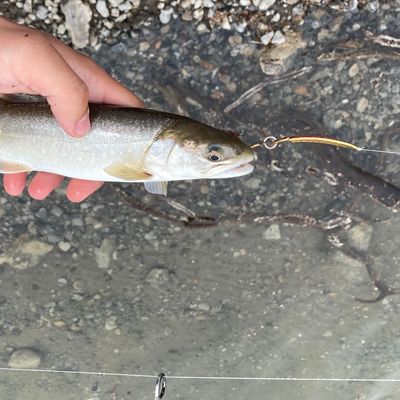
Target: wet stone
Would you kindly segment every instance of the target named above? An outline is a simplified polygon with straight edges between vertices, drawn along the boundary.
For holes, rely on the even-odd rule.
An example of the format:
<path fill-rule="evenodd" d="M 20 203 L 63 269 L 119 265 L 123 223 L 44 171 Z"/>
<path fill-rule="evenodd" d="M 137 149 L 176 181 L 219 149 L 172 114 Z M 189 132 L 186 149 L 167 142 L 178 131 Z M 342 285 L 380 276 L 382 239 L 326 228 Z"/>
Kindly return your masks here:
<path fill-rule="evenodd" d="M 250 189 L 254 189 L 254 190 L 259 188 L 261 183 L 262 183 L 261 179 L 257 178 L 254 177 L 249 179 L 245 182 L 245 186 L 249 188 Z"/>
<path fill-rule="evenodd" d="M 166 268 L 160 267 L 156 267 L 151 270 L 148 274 L 146 278 L 146 281 L 152 284 L 160 284 L 165 283 L 169 281 L 169 272 Z"/>
<path fill-rule="evenodd" d="M 372 226 L 366 223 L 361 223 L 353 227 L 347 232 L 347 236 L 351 245 L 355 248 L 362 251 L 366 251 L 369 247 L 373 231 Z"/>
<path fill-rule="evenodd" d="M 280 226 L 277 224 L 272 224 L 270 227 L 265 230 L 263 234 L 263 238 L 266 240 L 280 240 L 281 238 Z"/>
<path fill-rule="evenodd" d="M 0 256 L 0 264 L 5 263 L 10 264 L 13 268 L 20 269 L 24 269 L 32 267 L 38 264 L 42 257 L 53 250 L 53 246 L 47 243 L 36 240 L 29 240 L 26 235 L 23 235 L 18 239 L 10 246 L 8 248 L 6 253 Z"/>
<path fill-rule="evenodd" d="M 8 366 L 12 368 L 38 368 L 41 362 L 41 357 L 40 353 L 36 350 L 31 348 L 23 348 L 15 350 L 12 354 L 8 362 Z"/>
<path fill-rule="evenodd" d="M 367 98 L 363 97 L 362 98 L 361 97 L 357 103 L 357 107 L 356 107 L 358 112 L 362 113 L 363 112 L 367 109 L 369 103 Z"/>
<path fill-rule="evenodd" d="M 70 250 L 71 248 L 71 244 L 68 242 L 62 241 L 58 243 L 58 246 L 61 251 L 66 252 Z"/>
<path fill-rule="evenodd" d="M 360 71 L 359 67 L 357 63 L 354 63 L 350 68 L 348 72 L 349 76 L 352 77 L 356 76 L 359 72 Z"/>
<path fill-rule="evenodd" d="M 102 242 L 100 247 L 96 249 L 95 250 L 95 256 L 98 268 L 103 269 L 108 269 L 110 266 L 111 260 L 111 256 L 114 249 L 114 243 L 111 239 L 105 238 Z"/>
<path fill-rule="evenodd" d="M 118 318 L 115 316 L 110 316 L 106 318 L 105 324 L 104 326 L 105 330 L 111 331 L 117 328 L 116 319 Z"/>

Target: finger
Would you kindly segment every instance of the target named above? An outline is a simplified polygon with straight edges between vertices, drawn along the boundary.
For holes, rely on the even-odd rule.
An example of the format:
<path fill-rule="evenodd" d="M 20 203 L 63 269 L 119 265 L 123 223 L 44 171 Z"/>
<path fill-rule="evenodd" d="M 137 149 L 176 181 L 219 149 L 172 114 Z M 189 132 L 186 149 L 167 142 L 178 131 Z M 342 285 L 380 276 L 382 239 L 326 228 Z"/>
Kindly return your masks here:
<path fill-rule="evenodd" d="M 44 172 L 38 172 L 34 177 L 29 185 L 28 191 L 31 197 L 37 200 L 42 200 L 46 198 L 52 191 L 60 185 L 63 180 L 62 176 L 50 173 Z"/>
<path fill-rule="evenodd" d="M 75 73 L 85 82 L 89 89 L 89 97 L 91 101 L 100 103 L 124 105 L 135 107 L 143 107 L 143 102 L 129 90 L 114 79 L 105 71 L 88 57 L 75 51 L 55 38 L 51 38 L 50 41 L 55 48 L 70 66 Z"/>
<path fill-rule="evenodd" d="M 9 195 L 14 196 L 20 196 L 23 192 L 25 188 L 26 180 L 26 173 L 17 173 L 13 174 L 7 174 L 3 175 L 3 185 L 5 190 Z"/>
<path fill-rule="evenodd" d="M 89 98 L 87 86 L 69 66 L 58 52 L 54 48 L 50 43 L 46 36 L 37 32 L 33 31 L 19 40 L 18 55 L 16 62 L 13 67 L 16 80 L 27 86 L 34 92 L 46 97 L 52 109 L 52 111 L 62 128 L 69 134 L 73 136 L 84 136 L 90 129 L 90 125 L 88 111 L 88 102 Z M 27 60 L 30 60 L 29 68 L 25 68 Z"/>
<path fill-rule="evenodd" d="M 80 202 L 84 200 L 96 191 L 103 186 L 104 182 L 95 181 L 91 181 L 78 179 L 72 179 L 67 186 L 67 190 L 66 194 L 68 199 L 72 202 Z"/>

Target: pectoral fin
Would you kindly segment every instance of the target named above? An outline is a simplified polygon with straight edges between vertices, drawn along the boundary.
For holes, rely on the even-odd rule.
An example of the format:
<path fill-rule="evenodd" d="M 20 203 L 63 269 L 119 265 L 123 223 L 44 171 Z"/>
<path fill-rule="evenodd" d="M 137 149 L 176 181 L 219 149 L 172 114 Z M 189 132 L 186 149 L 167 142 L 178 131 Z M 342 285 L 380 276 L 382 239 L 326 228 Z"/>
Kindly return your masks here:
<path fill-rule="evenodd" d="M 159 182 L 153 181 L 148 181 L 144 183 L 145 188 L 149 193 L 162 195 L 167 196 L 167 188 L 168 182 L 166 181 L 157 181 Z"/>
<path fill-rule="evenodd" d="M 127 181 L 141 181 L 149 179 L 152 175 L 143 170 L 142 168 L 131 165 L 123 164 L 125 163 L 116 162 L 103 169 L 108 174 L 119 179 Z"/>
<path fill-rule="evenodd" d="M 0 160 L 0 173 L 2 173 L 6 174 L 11 173 L 28 172 L 32 170 L 32 168 L 28 166 L 18 162 L 10 161 Z"/>

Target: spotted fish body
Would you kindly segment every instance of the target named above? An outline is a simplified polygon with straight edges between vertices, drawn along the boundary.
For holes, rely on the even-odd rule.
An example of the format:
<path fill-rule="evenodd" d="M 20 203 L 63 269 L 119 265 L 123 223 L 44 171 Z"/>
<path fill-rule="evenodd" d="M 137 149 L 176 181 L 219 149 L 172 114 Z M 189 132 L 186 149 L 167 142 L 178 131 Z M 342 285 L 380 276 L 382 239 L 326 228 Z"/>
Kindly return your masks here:
<path fill-rule="evenodd" d="M 147 188 L 154 192 L 164 192 L 164 190 L 152 188 L 151 182 L 155 183 L 186 179 L 219 178 L 239 176 L 251 172 L 253 167 L 247 163 L 254 159 L 253 150 L 232 134 L 214 128 L 186 117 L 152 110 L 98 105 L 90 105 L 90 112 L 92 128 L 88 135 L 79 139 L 68 136 L 58 125 L 46 103 L 11 103 L 0 101 L 0 173 L 12 173 L 26 171 L 44 171 L 78 179 L 121 182 L 147 182 Z"/>

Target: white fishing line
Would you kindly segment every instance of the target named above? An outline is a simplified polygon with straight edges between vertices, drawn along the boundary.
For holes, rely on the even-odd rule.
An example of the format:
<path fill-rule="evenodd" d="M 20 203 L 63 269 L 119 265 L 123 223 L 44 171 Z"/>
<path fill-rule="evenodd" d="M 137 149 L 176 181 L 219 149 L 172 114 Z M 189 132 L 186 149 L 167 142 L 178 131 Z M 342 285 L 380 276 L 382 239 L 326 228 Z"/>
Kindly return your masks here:
<path fill-rule="evenodd" d="M 167 379 L 196 380 L 229 381 L 290 381 L 294 382 L 298 381 L 303 382 L 392 382 L 396 383 L 400 382 L 400 378 L 341 378 L 319 377 L 251 377 L 229 376 L 195 376 L 173 375 L 166 375 Z M 118 377 L 135 378 L 156 379 L 158 375 L 144 374 L 116 373 L 108 372 L 82 371 L 47 369 L 30 369 L 20 368 L 0 367 L 0 371 L 9 372 L 41 373 L 54 374 L 71 374 L 84 375 L 107 376 Z"/>
<path fill-rule="evenodd" d="M 360 148 L 360 151 L 369 152 L 380 153 L 396 155 L 400 155 L 400 152 L 387 150 L 378 150 L 374 149 Z"/>

